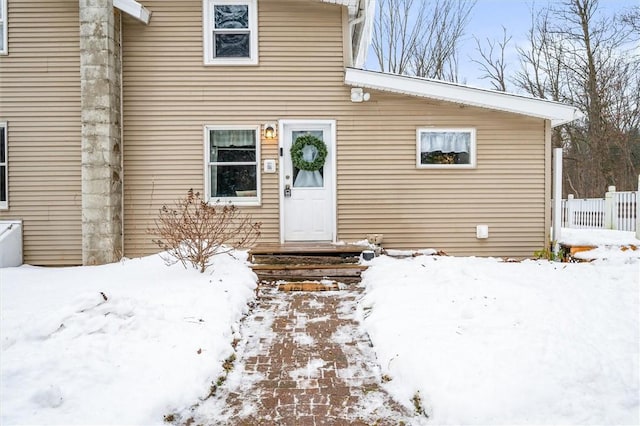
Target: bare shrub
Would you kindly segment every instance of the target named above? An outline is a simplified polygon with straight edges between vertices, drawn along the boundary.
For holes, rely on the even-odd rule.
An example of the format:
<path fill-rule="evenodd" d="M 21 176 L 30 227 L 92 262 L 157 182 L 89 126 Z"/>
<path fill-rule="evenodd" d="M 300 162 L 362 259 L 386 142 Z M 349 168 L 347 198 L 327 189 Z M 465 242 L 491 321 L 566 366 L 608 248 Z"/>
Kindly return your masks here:
<path fill-rule="evenodd" d="M 216 255 L 230 252 L 234 248 L 246 248 L 251 246 L 260 235 L 261 223 L 252 221 L 251 215 L 242 211 L 232 204 L 221 204 L 211 205 L 202 199 L 199 192 L 195 192 L 190 188 L 185 198 L 176 200 L 173 207 L 164 206 L 160 209 L 158 218 L 154 220 L 155 227 L 147 231 L 152 234 L 160 237 L 152 241 L 186 267 L 188 263 L 202 272 L 210 265 L 212 257 Z"/>

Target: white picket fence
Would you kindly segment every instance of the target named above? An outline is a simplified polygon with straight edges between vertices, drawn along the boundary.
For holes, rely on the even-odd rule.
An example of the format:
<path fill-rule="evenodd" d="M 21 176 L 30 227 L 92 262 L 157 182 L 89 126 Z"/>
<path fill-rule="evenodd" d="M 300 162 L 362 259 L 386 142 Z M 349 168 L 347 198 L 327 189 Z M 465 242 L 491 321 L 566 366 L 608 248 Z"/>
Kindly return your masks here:
<path fill-rule="evenodd" d="M 570 194 L 568 200 L 562 200 L 562 226 L 569 228 L 598 229 L 610 229 L 626 231 L 636 231 L 636 218 L 638 209 L 637 204 L 639 201 L 638 191 L 615 192 L 615 187 L 610 187 L 608 191 L 603 199 L 575 199 Z"/>

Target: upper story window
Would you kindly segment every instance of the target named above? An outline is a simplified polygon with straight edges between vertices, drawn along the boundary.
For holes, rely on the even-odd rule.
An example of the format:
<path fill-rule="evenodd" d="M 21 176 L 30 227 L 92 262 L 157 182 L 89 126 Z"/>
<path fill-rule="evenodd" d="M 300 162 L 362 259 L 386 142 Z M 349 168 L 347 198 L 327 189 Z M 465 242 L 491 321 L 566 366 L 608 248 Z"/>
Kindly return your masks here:
<path fill-rule="evenodd" d="M 475 129 L 469 128 L 419 128 L 417 131 L 417 167 L 422 168 L 474 168 L 476 165 L 476 134 Z"/>
<path fill-rule="evenodd" d="M 8 53 L 7 30 L 7 0 L 0 0 L 0 55 L 5 55 Z"/>
<path fill-rule="evenodd" d="M 260 126 L 209 126 L 205 128 L 206 134 L 206 183 L 207 201 L 214 202 L 219 201 L 229 201 L 239 205 L 260 205 L 260 172 L 259 168 L 260 154 Z"/>
<path fill-rule="evenodd" d="M 204 0 L 204 62 L 208 65 L 248 65 L 257 64 L 258 60 L 257 11 L 257 0 Z"/>
<path fill-rule="evenodd" d="M 0 209 L 8 209 L 8 181 L 7 158 L 7 142 L 6 131 L 7 127 L 6 123 L 0 123 Z"/>

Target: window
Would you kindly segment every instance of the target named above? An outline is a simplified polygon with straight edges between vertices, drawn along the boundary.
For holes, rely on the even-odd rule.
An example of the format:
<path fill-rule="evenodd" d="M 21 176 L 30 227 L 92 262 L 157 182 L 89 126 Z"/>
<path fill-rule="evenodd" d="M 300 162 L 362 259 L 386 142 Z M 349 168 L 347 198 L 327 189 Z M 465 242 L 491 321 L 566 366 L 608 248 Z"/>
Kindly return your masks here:
<path fill-rule="evenodd" d="M 417 131 L 417 167 L 422 168 L 474 168 L 476 164 L 476 136 L 475 129 L 455 128 L 456 129 L 432 128 L 419 128 Z"/>
<path fill-rule="evenodd" d="M 5 55 L 8 53 L 7 28 L 7 0 L 0 0 L 0 55 Z"/>
<path fill-rule="evenodd" d="M 206 126 L 206 188 L 208 201 L 229 201 L 241 205 L 260 205 L 259 189 L 260 185 L 259 163 L 260 159 L 259 145 L 260 127 L 234 127 Z"/>
<path fill-rule="evenodd" d="M 8 181 L 7 158 L 7 135 L 6 137 L 7 123 L 0 123 L 0 209 L 8 209 Z"/>
<path fill-rule="evenodd" d="M 212 65 L 248 65 L 257 64 L 258 60 L 257 15 L 257 7 L 256 0 L 204 0 L 204 60 L 205 64 Z"/>

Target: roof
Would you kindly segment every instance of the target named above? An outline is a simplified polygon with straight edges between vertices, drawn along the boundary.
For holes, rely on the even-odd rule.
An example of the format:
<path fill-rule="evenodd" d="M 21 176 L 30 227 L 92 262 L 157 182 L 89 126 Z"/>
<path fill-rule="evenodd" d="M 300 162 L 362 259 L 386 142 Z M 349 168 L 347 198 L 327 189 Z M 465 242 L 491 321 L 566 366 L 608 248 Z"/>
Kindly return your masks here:
<path fill-rule="evenodd" d="M 134 0 L 113 0 L 113 6 L 125 13 L 142 22 L 145 24 L 148 24 L 151 16 L 151 12 L 141 4 Z"/>
<path fill-rule="evenodd" d="M 584 117 L 578 108 L 553 101 L 479 88 L 438 80 L 422 78 L 351 68 L 345 68 L 345 84 L 353 86 L 450 102 L 531 116 L 550 120 L 553 127 L 567 123 Z"/>
<path fill-rule="evenodd" d="M 360 4 L 360 0 L 318 0 L 322 2 L 346 6 L 347 6 L 349 13 L 350 18 L 355 18 L 358 14 Z"/>

